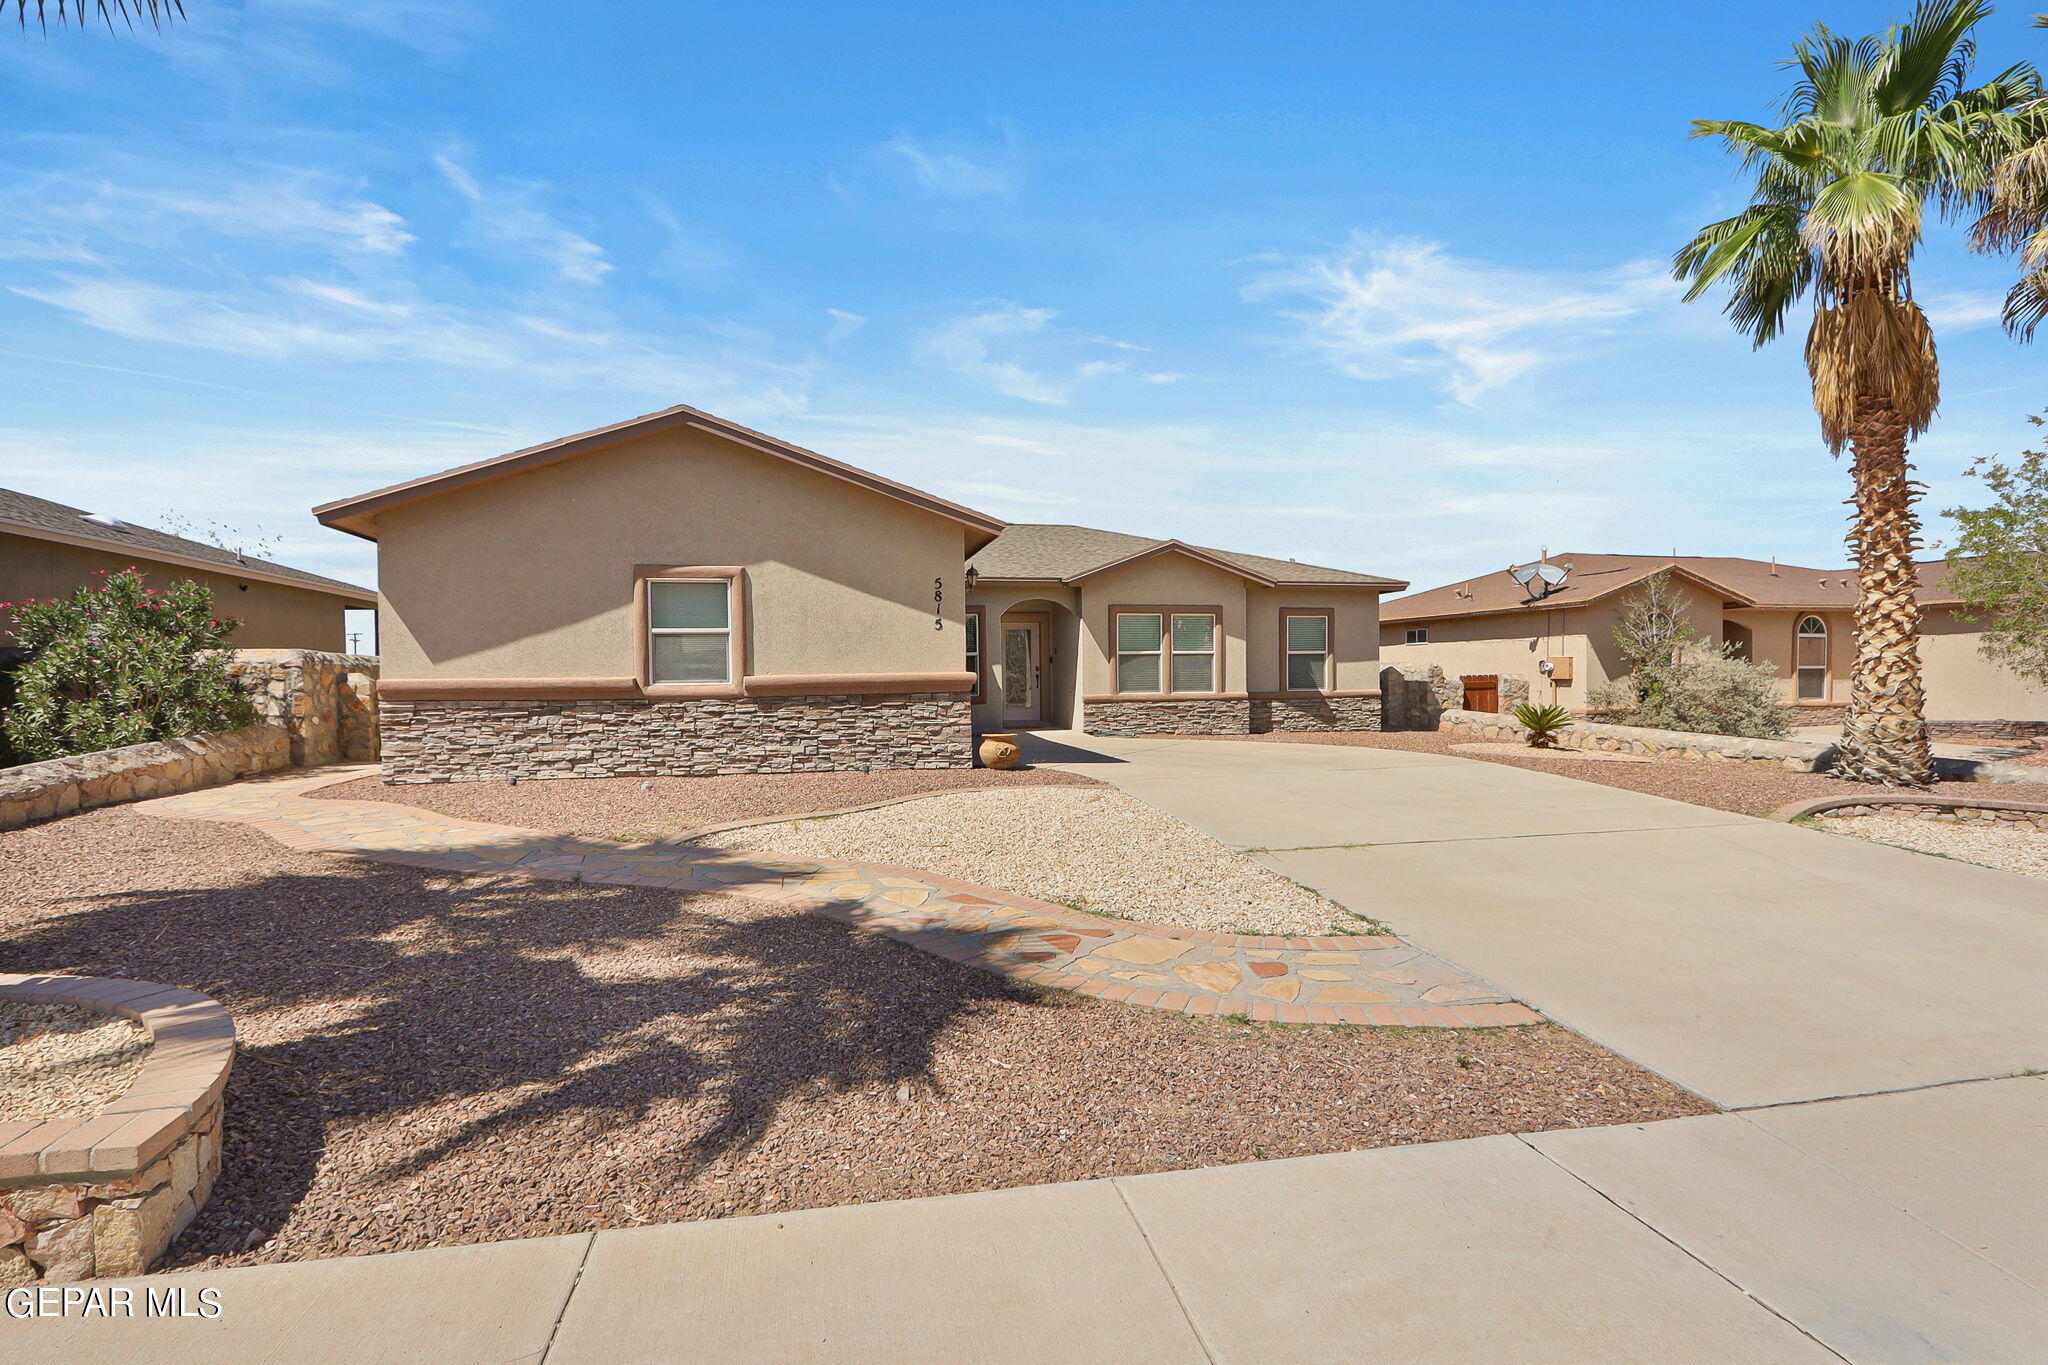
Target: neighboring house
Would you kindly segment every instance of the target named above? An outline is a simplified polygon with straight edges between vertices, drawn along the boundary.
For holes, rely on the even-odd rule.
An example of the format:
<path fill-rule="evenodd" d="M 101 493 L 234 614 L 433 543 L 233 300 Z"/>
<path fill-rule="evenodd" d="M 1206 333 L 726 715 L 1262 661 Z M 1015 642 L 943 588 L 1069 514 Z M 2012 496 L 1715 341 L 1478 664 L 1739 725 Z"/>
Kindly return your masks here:
<path fill-rule="evenodd" d="M 1248 732 L 1275 705 L 1290 723 L 1360 724 L 1377 711 L 1377 596 L 1399 582 L 1081 528 L 1016 526 L 686 406 L 675 408 L 314 509 L 324 523 L 379 542 L 383 675 L 380 686 L 386 778 L 397 781 L 841 770 L 968 765 L 974 730 L 1033 724 Z"/>
<path fill-rule="evenodd" d="M 0 601 L 65 596 L 101 572 L 136 567 L 153 586 L 177 579 L 192 579 L 211 590 L 218 611 L 241 621 L 232 641 L 237 648 L 294 648 L 338 652 L 346 650 L 344 610 L 374 608 L 377 596 L 369 589 L 10 490 L 0 489 Z M 13 637 L 3 629 L 12 619 L 0 612 L 0 650 L 14 646 Z"/>
<path fill-rule="evenodd" d="M 1538 562 L 1571 567 L 1562 584 L 1544 594 L 1500 571 L 1389 601 L 1383 609 L 1381 653 L 1390 664 L 1439 664 L 1450 676 L 1505 675 L 1533 680 L 1536 700 L 1581 706 L 1592 688 L 1627 673 L 1612 637 L 1633 592 L 1658 570 L 1670 570 L 1672 585 L 1684 603 L 1692 635 L 1732 645 L 1741 654 L 1778 669 L 1785 699 L 1807 713 L 1809 723 L 1831 723 L 1847 703 L 1855 647 L 1853 614 L 1858 591 L 1853 570 L 1805 568 L 1745 558 L 1559 554 Z M 1926 690 L 1926 714 L 1931 721 L 2048 720 L 2048 693 L 1981 656 L 1981 629 L 1956 616 L 1960 600 L 1948 587 L 1944 560 L 1918 564 L 1923 621 L 1920 646 Z M 1540 666 L 1547 660 L 1553 669 L 1546 681 Z"/>

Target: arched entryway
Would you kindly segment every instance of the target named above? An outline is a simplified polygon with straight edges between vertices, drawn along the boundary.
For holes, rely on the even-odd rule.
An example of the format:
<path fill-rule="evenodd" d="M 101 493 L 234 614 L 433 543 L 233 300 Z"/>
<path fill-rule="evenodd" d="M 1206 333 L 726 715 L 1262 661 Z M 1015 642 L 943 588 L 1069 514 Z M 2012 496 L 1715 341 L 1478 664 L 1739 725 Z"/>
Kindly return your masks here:
<path fill-rule="evenodd" d="M 1069 606 L 1039 596 L 1006 604 L 990 614 L 990 681 L 980 719 L 983 729 L 1071 728 L 1077 713 L 1078 695 L 1079 619 Z"/>

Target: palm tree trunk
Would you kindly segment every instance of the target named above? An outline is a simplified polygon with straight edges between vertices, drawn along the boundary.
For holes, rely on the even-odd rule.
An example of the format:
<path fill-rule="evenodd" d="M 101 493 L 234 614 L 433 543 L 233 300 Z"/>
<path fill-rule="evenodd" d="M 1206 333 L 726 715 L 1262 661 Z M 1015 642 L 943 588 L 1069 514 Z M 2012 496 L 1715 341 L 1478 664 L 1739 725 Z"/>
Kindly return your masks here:
<path fill-rule="evenodd" d="M 1846 779 L 1922 788 L 1932 782 L 1932 765 L 1923 711 L 1924 696 L 1918 648 L 1920 611 L 1914 562 L 1920 526 L 1913 505 L 1916 489 L 1907 459 L 1906 422 L 1887 400 L 1866 395 L 1858 398 L 1853 433 L 1854 518 L 1848 540 L 1858 571 L 1859 597 L 1855 615 L 1856 651 L 1843 739 L 1834 773 Z"/>

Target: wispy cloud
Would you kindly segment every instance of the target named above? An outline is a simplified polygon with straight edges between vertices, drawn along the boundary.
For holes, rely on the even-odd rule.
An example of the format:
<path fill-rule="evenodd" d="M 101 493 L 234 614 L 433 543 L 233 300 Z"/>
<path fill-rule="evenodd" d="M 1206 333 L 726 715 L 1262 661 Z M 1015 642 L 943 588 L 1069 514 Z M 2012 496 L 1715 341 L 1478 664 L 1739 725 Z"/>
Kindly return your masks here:
<path fill-rule="evenodd" d="M 919 138 L 906 131 L 900 131 L 880 146 L 884 156 L 897 162 L 920 186 L 936 194 L 965 197 L 1010 194 L 1013 188 L 1014 139 L 1007 136 L 1000 146 L 980 146 L 955 138 Z"/>
<path fill-rule="evenodd" d="M 0 203 L 0 222 L 8 223 L 16 259 L 97 260 L 90 238 L 101 248 L 112 241 L 162 251 L 167 241 L 194 231 L 246 242 L 381 256 L 400 255 L 415 238 L 400 214 L 373 199 L 345 177 L 312 168 L 285 166 L 258 167 L 224 183 L 119 151 L 89 169 L 21 178 Z"/>
<path fill-rule="evenodd" d="M 868 323 L 869 318 L 863 315 L 833 307 L 827 307 L 824 311 L 832 319 L 824 338 L 827 345 L 837 344 L 858 331 Z"/>
<path fill-rule="evenodd" d="M 1461 259 L 1429 240 L 1356 234 L 1343 246 L 1320 255 L 1272 260 L 1244 289 L 1248 300 L 1275 303 L 1301 327 L 1297 343 L 1343 373 L 1363 380 L 1385 380 L 1409 373 L 1429 377 L 1465 404 L 1529 373 L 1564 350 L 1616 328 L 1675 295 L 1662 267 L 1643 261 L 1579 280 Z"/>
<path fill-rule="evenodd" d="M 600 246 L 556 221 L 536 204 L 542 188 L 530 182 L 493 181 L 488 187 L 449 152 L 435 156 L 434 163 L 450 185 L 471 207 L 471 224 L 481 237 L 542 261 L 562 279 L 581 284 L 598 284 L 613 268 Z"/>
<path fill-rule="evenodd" d="M 1950 331 L 1966 330 L 1998 323 L 2003 316 L 2004 296 L 1989 291 L 1955 291 L 1920 298 L 1920 303 L 1931 324 L 1938 329 Z"/>
<path fill-rule="evenodd" d="M 925 339 L 926 353 L 974 383 L 1012 397 L 1047 405 L 1065 405 L 1084 383 L 1127 370 L 1128 362 L 1094 359 L 1056 363 L 1049 359 L 1029 366 L 1016 354 L 998 354 L 999 350 L 1012 351 L 1020 343 L 1047 337 L 1049 325 L 1059 316 L 1057 310 L 1027 307 L 1008 300 L 993 300 L 977 311 L 940 326 Z M 1121 345 L 1092 337 L 1069 338 L 1051 337 L 1051 351 L 1070 351 L 1100 345 Z"/>
<path fill-rule="evenodd" d="M 1163 371 L 1143 374 L 1139 377 L 1146 383 L 1162 386 L 1174 384 L 1185 378 L 1184 374 L 1178 372 Z"/>

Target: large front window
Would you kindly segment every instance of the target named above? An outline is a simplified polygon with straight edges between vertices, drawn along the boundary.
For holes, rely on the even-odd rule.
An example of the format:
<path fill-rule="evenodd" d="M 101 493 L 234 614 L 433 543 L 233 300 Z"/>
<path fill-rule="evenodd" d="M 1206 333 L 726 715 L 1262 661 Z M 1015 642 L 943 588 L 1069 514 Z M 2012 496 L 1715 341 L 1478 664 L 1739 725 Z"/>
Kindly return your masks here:
<path fill-rule="evenodd" d="M 1116 652 L 1116 692 L 1139 694 L 1206 694 L 1218 690 L 1218 618 L 1214 612 L 1123 612 L 1117 613 L 1114 625 Z"/>
<path fill-rule="evenodd" d="M 733 682 L 731 611 L 731 583 L 723 579 L 648 579 L 646 586 L 648 595 L 649 681 L 658 684 L 717 684 Z"/>

